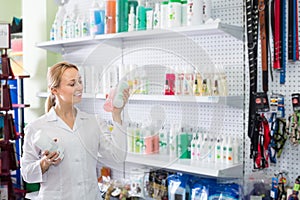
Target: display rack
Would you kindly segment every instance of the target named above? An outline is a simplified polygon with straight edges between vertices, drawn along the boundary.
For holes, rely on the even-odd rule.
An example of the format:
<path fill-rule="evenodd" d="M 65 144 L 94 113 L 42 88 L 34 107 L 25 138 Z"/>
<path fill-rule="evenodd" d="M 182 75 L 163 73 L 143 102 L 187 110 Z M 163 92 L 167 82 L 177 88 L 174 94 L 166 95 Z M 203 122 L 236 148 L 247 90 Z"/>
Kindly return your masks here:
<path fill-rule="evenodd" d="M 95 49 L 95 52 L 90 55 L 86 55 L 90 62 L 99 63 L 99 54 L 105 53 L 105 45 L 121 48 L 121 58 L 125 57 L 132 61 L 133 55 L 127 55 L 125 50 L 130 50 L 131 42 L 134 46 L 139 41 L 152 45 L 155 38 L 159 38 L 154 45 L 161 43 L 159 42 L 166 39 L 165 44 L 172 38 L 174 42 L 179 41 L 183 43 L 183 46 L 186 46 L 186 38 L 191 37 L 205 37 L 209 35 L 212 37 L 220 37 L 224 36 L 232 38 L 242 44 L 241 40 L 243 35 L 241 27 L 219 23 L 213 24 L 208 24 L 192 27 L 181 27 L 177 29 L 167 30 L 155 30 L 139 31 L 128 33 L 120 33 L 104 35 L 98 35 L 91 38 L 73 39 L 61 41 L 51 41 L 38 43 L 37 47 L 56 52 L 66 55 L 65 59 L 69 60 L 76 57 L 78 52 L 78 48 L 84 51 L 84 48 Z M 183 96 L 146 95 L 132 95 L 129 100 L 130 107 L 139 108 L 135 104 L 150 105 L 155 102 L 159 104 L 172 105 L 179 103 L 192 106 L 196 104 L 198 108 L 207 105 L 212 108 L 208 108 L 209 112 L 214 112 L 214 105 L 217 105 L 217 110 L 221 109 L 220 112 L 227 112 L 227 106 L 237 109 L 243 109 L 244 103 L 244 98 L 241 90 L 237 95 L 230 93 L 229 96 L 205 96 L 201 97 Z M 181 171 L 189 173 L 194 173 L 199 175 L 219 177 L 234 177 L 241 178 L 243 173 L 243 165 L 240 163 L 232 166 L 224 165 L 214 165 L 209 168 L 204 167 L 202 163 L 191 164 L 189 160 L 178 160 L 167 167 L 167 169 Z M 167 160 L 156 155 L 146 157 L 142 156 L 129 156 L 126 162 L 138 164 L 142 163 L 147 166 L 158 167 L 167 164 Z M 94 100 L 98 103 L 97 99 L 101 99 L 102 103 L 105 99 L 103 94 L 84 94 L 82 98 Z M 82 104 L 83 109 L 89 112 L 95 112 L 94 107 L 101 107 L 101 103 L 96 105 L 92 105 L 84 100 Z M 37 96 L 46 97 L 48 93 L 41 93 Z M 241 123 L 237 126 L 242 126 L 244 118 L 240 118 Z M 124 60 L 117 60 L 116 63 L 127 62 Z M 195 110 L 193 110 L 191 117 L 195 115 Z M 221 119 L 217 119 L 217 122 L 223 123 Z M 239 70 L 243 73 L 242 65 Z M 138 111 L 134 116 L 140 115 Z M 152 60 L 148 55 L 147 60 Z M 174 49 L 173 46 L 168 47 L 170 49 Z M 97 47 L 101 47 L 98 53 Z M 155 73 L 155 69 L 149 73 Z M 92 106 L 91 110 L 86 106 Z M 145 49 L 141 49 L 141 54 L 146 48 Z M 160 62 L 165 62 L 162 58 Z M 207 116 L 204 116 L 207 122 Z M 139 59 L 143 59 L 144 56 Z M 188 109 L 186 112 L 190 112 Z M 167 119 L 168 121 L 173 119 Z M 216 130 L 210 130 L 213 132 Z"/>
<path fill-rule="evenodd" d="M 29 78 L 29 75 L 15 75 L 12 69 L 9 55 L 7 50 L 11 48 L 11 42 L 10 25 L 6 23 L 8 32 L 1 30 L 2 35 L 0 43 L 1 57 L 0 61 L 1 71 L 0 77 L 1 81 L 0 83 L 1 87 L 0 92 L 1 101 L 0 105 L 1 119 L 0 157 L 0 180 L 1 199 L 13 200 L 24 196 L 24 192 L 22 189 L 22 181 L 19 166 L 20 168 L 19 162 L 20 160 L 22 139 L 24 126 L 24 108 L 29 107 L 29 105 L 24 103 L 24 97 L 23 92 L 24 88 L 23 83 L 23 78 Z M 4 46 L 5 42 L 3 42 L 3 33 L 7 35 L 6 41 L 7 46 Z M 12 85 L 13 80 L 17 82 L 17 85 Z"/>

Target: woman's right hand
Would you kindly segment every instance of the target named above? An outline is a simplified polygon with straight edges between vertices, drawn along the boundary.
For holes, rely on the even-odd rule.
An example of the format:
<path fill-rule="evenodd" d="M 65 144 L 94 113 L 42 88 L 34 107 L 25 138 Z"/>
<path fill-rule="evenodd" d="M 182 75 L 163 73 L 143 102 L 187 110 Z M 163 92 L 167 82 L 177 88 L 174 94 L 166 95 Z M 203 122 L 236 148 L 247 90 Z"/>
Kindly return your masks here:
<path fill-rule="evenodd" d="M 40 162 L 41 170 L 42 170 L 42 174 L 43 174 L 48 170 L 51 165 L 56 165 L 60 163 L 61 162 L 61 158 L 57 158 L 59 157 L 59 153 L 57 152 L 52 152 L 50 153 L 47 149 L 43 154 L 43 156 Z"/>

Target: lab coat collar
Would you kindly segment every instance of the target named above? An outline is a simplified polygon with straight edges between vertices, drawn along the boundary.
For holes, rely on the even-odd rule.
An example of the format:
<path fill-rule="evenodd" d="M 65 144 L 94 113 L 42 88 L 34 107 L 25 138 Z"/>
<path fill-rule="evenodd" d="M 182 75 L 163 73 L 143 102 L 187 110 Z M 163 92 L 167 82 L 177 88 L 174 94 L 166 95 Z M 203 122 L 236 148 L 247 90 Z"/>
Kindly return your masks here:
<path fill-rule="evenodd" d="M 77 111 L 77 113 L 74 126 L 73 129 L 74 132 L 76 130 L 83 125 L 85 119 L 86 121 L 88 118 L 87 114 L 81 111 L 77 108 L 75 108 Z M 59 118 L 54 109 L 54 107 L 52 107 L 46 115 L 47 117 L 47 121 L 50 122 L 54 122 L 59 120 Z M 69 126 L 68 126 L 64 123 L 62 127 L 60 127 L 66 129 L 71 130 Z"/>

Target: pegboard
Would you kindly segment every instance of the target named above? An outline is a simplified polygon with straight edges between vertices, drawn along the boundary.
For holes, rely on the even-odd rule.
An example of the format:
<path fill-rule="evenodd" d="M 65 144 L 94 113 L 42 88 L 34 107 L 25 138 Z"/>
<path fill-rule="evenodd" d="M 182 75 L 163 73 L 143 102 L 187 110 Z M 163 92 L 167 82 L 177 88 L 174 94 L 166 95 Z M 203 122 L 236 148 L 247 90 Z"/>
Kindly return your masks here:
<path fill-rule="evenodd" d="M 86 68 L 96 68 L 100 77 L 96 77 L 96 82 L 94 91 L 101 91 L 101 77 L 109 68 L 117 66 L 121 64 L 135 64 L 146 69 L 148 77 L 154 82 L 158 84 L 150 90 L 152 94 L 161 94 L 163 89 L 164 79 L 164 74 L 167 70 L 182 69 L 190 66 L 202 73 L 222 73 L 227 76 L 228 96 L 245 96 L 245 75 L 244 46 L 243 42 L 233 37 L 226 34 L 216 34 L 188 36 L 174 32 L 176 36 L 168 38 L 153 38 L 142 40 L 135 40 L 135 39 L 120 41 L 119 45 L 111 46 L 102 43 L 98 45 L 86 45 L 78 47 L 73 47 L 65 48 L 63 52 L 63 58 L 80 66 Z M 240 141 L 248 140 L 245 137 L 245 114 L 247 114 L 244 109 L 221 104 L 197 103 L 190 103 L 177 101 L 173 102 L 163 102 L 155 100 L 151 101 L 142 101 L 130 100 L 124 111 L 125 120 L 129 121 L 150 123 L 151 121 L 162 120 L 167 127 L 172 123 L 180 123 L 187 126 L 198 127 L 206 133 L 227 135 L 236 137 Z M 243 1 L 239 0 L 212 0 L 212 17 L 221 19 L 221 22 L 233 25 L 243 26 Z M 110 114 L 103 111 L 104 100 L 95 98 L 86 98 L 78 105 L 81 109 L 91 113 L 100 114 L 104 119 L 111 120 Z M 71 10 L 76 4 L 78 14 L 83 14 L 87 12 L 93 0 L 82 1 L 78 0 L 72 0 L 65 7 Z M 243 158 L 244 148 L 241 141 L 241 151 L 239 157 Z M 248 161 L 245 167 L 247 170 L 251 167 Z"/>
<path fill-rule="evenodd" d="M 286 72 L 286 80 L 285 84 L 280 84 L 280 72 L 273 70 L 273 81 L 269 71 L 269 85 L 268 98 L 273 93 L 281 94 L 284 96 L 285 116 L 285 120 L 292 112 L 291 93 L 298 93 L 300 88 L 300 84 L 299 80 L 300 76 L 300 65 L 299 61 L 295 62 L 287 61 Z M 266 177 L 270 177 L 274 176 L 274 173 L 278 173 L 279 171 L 283 171 L 288 172 L 287 179 L 288 177 L 288 184 L 293 185 L 296 178 L 299 176 L 300 148 L 299 146 L 295 147 L 291 145 L 289 141 L 287 140 L 280 158 L 277 158 L 277 163 L 262 171 Z M 245 161 L 245 175 L 247 176 L 253 172 L 253 161 L 249 158 L 249 154 L 246 154 Z M 258 91 L 262 91 L 262 86 L 261 79 L 262 81 L 261 66 L 261 53 L 262 52 L 258 51 Z M 245 139 L 246 144 L 245 147 L 245 152 L 250 152 L 250 141 L 247 136 Z M 249 80 L 248 62 L 248 58 L 246 53 L 246 60 L 247 60 L 245 69 L 246 79 Z M 245 101 L 248 102 L 249 98 L 248 92 L 249 84 L 246 80 L 246 95 Z M 273 44 L 271 41 L 271 55 L 273 55 Z M 259 40 L 258 49 L 260 49 L 260 37 Z M 248 119 L 248 113 L 244 113 L 246 114 L 246 119 Z M 265 116 L 269 119 L 269 113 Z M 246 103 L 246 110 L 248 110 L 248 106 Z"/>
<path fill-rule="evenodd" d="M 161 94 L 163 89 L 164 80 L 164 73 L 168 70 L 173 70 L 177 67 L 184 69 L 190 66 L 202 73 L 225 73 L 227 77 L 228 89 L 229 95 L 243 95 L 244 85 L 243 42 L 225 34 L 188 37 L 174 32 L 178 36 L 169 38 L 156 38 L 144 40 L 133 40 L 123 41 L 119 47 L 104 47 L 100 45 L 75 47 L 64 50 L 64 59 L 84 67 L 96 66 L 103 72 L 109 67 L 121 64 L 136 64 L 147 69 L 147 75 L 154 82 L 161 83 L 161 87 L 156 87 L 150 91 L 154 94 Z M 242 109 L 225 105 L 202 103 L 171 102 L 149 101 L 129 101 L 125 109 L 124 114 L 129 121 L 151 123 L 151 121 L 162 120 L 166 127 L 175 122 L 187 126 L 198 127 L 206 133 L 228 135 L 236 137 L 242 142 L 244 135 L 244 114 Z M 242 5 L 241 1 L 213 1 L 213 8 L 212 13 L 214 18 L 219 18 L 225 23 L 242 26 Z M 110 115 L 104 112 L 102 108 L 104 101 L 100 99 L 84 99 L 79 107 L 87 112 L 101 114 L 105 119 L 110 120 Z M 90 2 L 72 1 L 80 7 L 79 13 L 84 13 L 84 8 L 86 9 L 91 5 Z M 69 3 L 67 6 L 72 7 Z"/>

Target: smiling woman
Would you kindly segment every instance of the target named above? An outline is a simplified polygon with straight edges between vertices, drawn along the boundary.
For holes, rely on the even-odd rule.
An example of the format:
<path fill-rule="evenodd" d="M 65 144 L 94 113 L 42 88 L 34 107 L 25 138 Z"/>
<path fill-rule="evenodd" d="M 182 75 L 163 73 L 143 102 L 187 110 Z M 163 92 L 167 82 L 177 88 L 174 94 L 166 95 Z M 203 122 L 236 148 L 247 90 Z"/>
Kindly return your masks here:
<path fill-rule="evenodd" d="M 77 66 L 67 62 L 59 62 L 51 67 L 48 71 L 48 87 L 51 92 L 46 104 L 46 114 L 31 122 L 26 126 L 23 150 L 23 155 L 21 161 L 21 170 L 24 180 L 29 183 L 38 182 L 41 186 L 37 199 L 53 199 L 57 198 L 62 199 L 99 199 L 100 193 L 98 188 L 96 170 L 98 162 L 108 159 L 115 165 L 119 165 L 126 159 L 126 152 L 127 138 L 122 124 L 121 113 L 125 105 L 120 108 L 113 107 L 112 116 L 115 127 L 112 133 L 108 130 L 106 123 L 102 120 L 93 115 L 80 111 L 75 105 L 81 101 L 83 87 L 80 75 Z M 60 151 L 52 151 L 53 148 L 46 149 L 40 147 L 40 141 L 36 139 L 43 134 L 52 139 L 51 143 L 55 142 L 63 151 L 63 156 L 60 155 Z M 123 94 L 124 102 L 127 102 L 129 95 L 129 90 L 124 90 Z M 100 161 L 98 155 L 102 155 Z M 52 146 L 54 145 L 43 145 L 42 146 Z M 73 184 L 70 189 L 70 182 Z"/>

